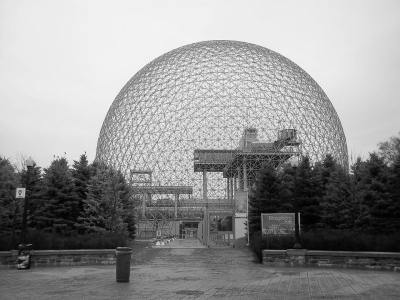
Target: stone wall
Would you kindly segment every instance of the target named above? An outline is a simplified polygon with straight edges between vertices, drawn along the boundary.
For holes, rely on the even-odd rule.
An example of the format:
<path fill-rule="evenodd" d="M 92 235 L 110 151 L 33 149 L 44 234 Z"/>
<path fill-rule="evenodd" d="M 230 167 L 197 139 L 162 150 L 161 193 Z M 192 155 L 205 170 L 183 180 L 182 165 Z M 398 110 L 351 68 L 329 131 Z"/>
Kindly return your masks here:
<path fill-rule="evenodd" d="M 301 249 L 290 249 L 286 250 L 263 250 L 262 255 L 262 260 L 264 265 L 272 266 L 276 267 L 281 266 L 298 266 L 321 267 L 359 268 L 365 269 L 384 270 L 400 271 L 400 253 L 396 252 L 365 252 L 343 251 L 321 251 Z"/>
<path fill-rule="evenodd" d="M 31 267 L 40 266 L 69 266 L 92 265 L 106 265 L 115 264 L 115 249 L 86 249 L 82 250 L 33 250 L 31 253 Z M 17 250 L 11 251 L 0 251 L 0 268 L 16 268 Z"/>

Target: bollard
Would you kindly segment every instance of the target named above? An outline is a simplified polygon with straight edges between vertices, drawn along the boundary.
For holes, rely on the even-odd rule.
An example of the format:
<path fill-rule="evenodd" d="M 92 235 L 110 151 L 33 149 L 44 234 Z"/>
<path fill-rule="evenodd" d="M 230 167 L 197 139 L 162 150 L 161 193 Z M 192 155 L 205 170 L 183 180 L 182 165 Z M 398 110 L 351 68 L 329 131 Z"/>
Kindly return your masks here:
<path fill-rule="evenodd" d="M 130 263 L 132 251 L 132 249 L 128 247 L 117 247 L 116 250 L 116 281 L 119 282 L 129 282 L 130 272 Z"/>

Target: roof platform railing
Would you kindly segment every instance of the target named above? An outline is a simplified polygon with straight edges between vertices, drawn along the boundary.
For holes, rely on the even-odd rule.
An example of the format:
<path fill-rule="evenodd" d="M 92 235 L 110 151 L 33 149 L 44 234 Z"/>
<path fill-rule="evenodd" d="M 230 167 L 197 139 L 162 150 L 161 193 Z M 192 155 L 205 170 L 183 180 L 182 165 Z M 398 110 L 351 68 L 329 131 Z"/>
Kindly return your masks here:
<path fill-rule="evenodd" d="M 131 188 L 133 193 L 136 194 L 153 194 L 151 195 L 158 194 L 193 194 L 193 187 L 191 186 L 132 186 Z"/>
<path fill-rule="evenodd" d="M 217 149 L 194 149 L 194 172 L 200 172 L 204 171 L 211 172 L 222 172 L 224 168 L 229 161 L 233 159 L 234 155 L 240 151 L 235 149 L 231 150 Z"/>

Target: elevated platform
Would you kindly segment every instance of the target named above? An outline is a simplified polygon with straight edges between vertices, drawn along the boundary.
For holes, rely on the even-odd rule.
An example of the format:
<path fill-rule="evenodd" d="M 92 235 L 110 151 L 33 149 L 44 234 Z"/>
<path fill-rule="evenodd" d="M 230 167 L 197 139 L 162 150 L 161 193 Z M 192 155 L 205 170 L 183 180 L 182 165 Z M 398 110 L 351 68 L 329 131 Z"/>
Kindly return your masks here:
<path fill-rule="evenodd" d="M 257 137 L 257 130 L 254 128 L 247 128 L 244 132 L 237 149 L 194 149 L 194 172 L 222 172 L 225 178 L 231 178 L 238 174 L 236 168 L 241 168 L 246 164 L 250 173 L 261 169 L 267 162 L 275 168 L 293 156 L 298 156 L 300 153 L 299 149 L 300 141 L 297 140 L 297 134 L 295 129 L 285 129 L 278 132 L 278 138 L 273 142 L 260 142 Z"/>
<path fill-rule="evenodd" d="M 299 155 L 299 152 L 295 151 L 288 152 L 276 151 L 272 150 L 267 152 L 264 151 L 246 152 L 236 154 L 230 162 L 228 162 L 223 170 L 223 177 L 228 178 L 234 177 L 237 173 L 237 169 L 242 167 L 246 163 L 250 171 L 257 171 L 265 167 L 266 162 L 276 169 L 281 163 L 288 160 L 293 156 Z"/>
<path fill-rule="evenodd" d="M 132 190 L 134 194 L 153 194 L 151 195 L 158 194 L 193 194 L 193 187 L 191 186 L 134 186 L 133 185 Z"/>
<path fill-rule="evenodd" d="M 217 211 L 221 210 L 226 211 L 233 211 L 233 203 L 226 200 L 218 202 L 216 201 L 205 202 L 201 201 L 197 201 L 179 200 L 176 204 L 177 209 L 189 209 L 202 210 L 207 209 L 213 211 Z M 170 203 L 155 203 L 152 205 L 146 205 L 146 209 L 154 209 L 167 210 L 175 208 L 175 203 L 171 201 Z"/>
<path fill-rule="evenodd" d="M 240 150 L 228 150 L 206 149 L 194 149 L 194 172 L 200 172 L 204 171 L 211 172 L 223 172 L 224 168 L 225 168 L 226 164 L 232 160 L 236 154 L 240 152 Z"/>

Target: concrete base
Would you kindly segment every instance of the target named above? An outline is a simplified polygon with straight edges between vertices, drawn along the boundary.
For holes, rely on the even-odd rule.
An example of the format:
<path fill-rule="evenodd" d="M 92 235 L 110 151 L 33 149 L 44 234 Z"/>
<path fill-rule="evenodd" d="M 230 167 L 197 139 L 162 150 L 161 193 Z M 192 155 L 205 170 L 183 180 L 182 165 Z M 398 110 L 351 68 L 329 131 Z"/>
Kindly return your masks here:
<path fill-rule="evenodd" d="M 315 267 L 332 267 L 353 268 L 400 271 L 400 253 L 392 252 L 370 252 L 336 251 L 320 251 L 301 249 L 289 249 L 287 250 L 262 250 L 262 256 L 263 264 L 266 265 L 276 267 L 288 266 Z"/>
<path fill-rule="evenodd" d="M 115 249 L 85 249 L 81 250 L 31 250 L 31 263 L 32 267 L 55 266 L 72 266 L 95 265 L 106 265 L 115 264 Z M 16 268 L 17 251 L 0 251 L 0 269 L 12 268 Z"/>

